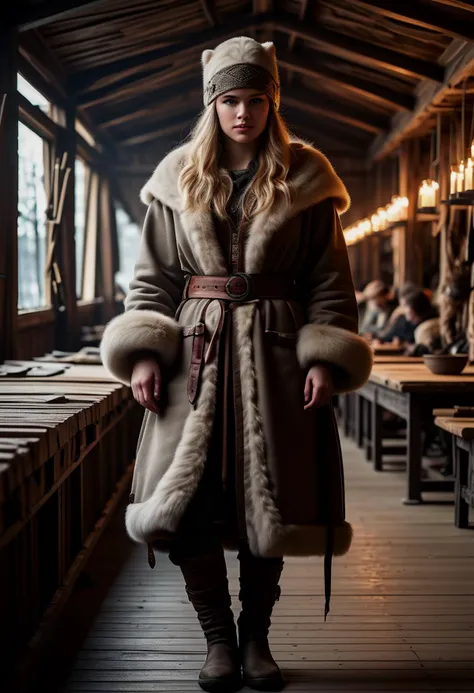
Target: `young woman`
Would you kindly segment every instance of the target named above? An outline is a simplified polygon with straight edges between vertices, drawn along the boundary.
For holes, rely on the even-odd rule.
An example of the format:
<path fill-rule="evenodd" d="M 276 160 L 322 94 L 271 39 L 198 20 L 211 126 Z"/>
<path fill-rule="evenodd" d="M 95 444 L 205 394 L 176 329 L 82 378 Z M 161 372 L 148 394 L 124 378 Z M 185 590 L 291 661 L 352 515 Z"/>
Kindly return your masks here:
<path fill-rule="evenodd" d="M 231 691 L 244 683 L 259 690 L 277 690 L 283 686 L 283 677 L 269 650 L 267 636 L 285 556 L 325 555 L 326 614 L 329 609 L 331 557 L 347 553 L 353 532 L 345 519 L 343 467 L 331 400 L 333 393 L 356 389 L 366 381 L 371 367 L 371 350 L 357 334 L 357 306 L 338 213 L 346 210 L 350 201 L 344 186 L 323 154 L 304 143 L 292 140 L 278 112 L 280 87 L 274 45 L 239 36 L 203 53 L 204 110 L 187 144 L 171 152 L 159 165 L 140 195 L 148 207 L 135 274 L 126 303 L 126 312 L 109 322 L 102 343 L 103 364 L 123 383 L 130 384 L 135 398 L 146 410 L 138 447 L 131 497 L 125 520 L 130 538 L 148 545 L 149 564 L 154 565 L 154 550 L 168 550 L 172 561 L 181 568 L 189 595 L 208 641 L 208 655 L 198 681 L 208 691 Z M 223 547 L 239 549 L 241 614 L 238 621 L 239 647 L 231 609 Z"/>

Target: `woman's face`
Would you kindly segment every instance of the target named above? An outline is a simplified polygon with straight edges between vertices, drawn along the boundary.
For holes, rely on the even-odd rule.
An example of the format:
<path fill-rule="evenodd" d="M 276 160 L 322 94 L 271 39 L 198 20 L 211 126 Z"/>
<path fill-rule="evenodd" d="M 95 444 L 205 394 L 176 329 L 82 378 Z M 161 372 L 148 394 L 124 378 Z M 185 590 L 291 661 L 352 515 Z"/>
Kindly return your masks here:
<path fill-rule="evenodd" d="M 250 143 L 257 139 L 265 129 L 270 108 L 269 100 L 265 94 L 252 89 L 235 89 L 220 95 L 216 100 L 216 110 L 221 128 L 225 135 L 237 143 Z"/>

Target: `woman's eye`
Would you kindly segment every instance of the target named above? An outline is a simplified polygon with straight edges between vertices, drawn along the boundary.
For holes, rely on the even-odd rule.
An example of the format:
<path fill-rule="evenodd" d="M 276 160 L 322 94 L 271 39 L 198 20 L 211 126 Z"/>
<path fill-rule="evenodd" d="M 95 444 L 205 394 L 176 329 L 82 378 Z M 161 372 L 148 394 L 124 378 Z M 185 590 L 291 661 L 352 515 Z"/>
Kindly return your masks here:
<path fill-rule="evenodd" d="M 231 98 L 224 100 L 224 104 L 229 105 L 235 105 L 236 101 L 233 99 L 229 99 Z"/>
<path fill-rule="evenodd" d="M 252 103 L 259 104 L 263 102 L 263 99 L 259 97 L 255 97 L 257 98 L 252 99 Z"/>

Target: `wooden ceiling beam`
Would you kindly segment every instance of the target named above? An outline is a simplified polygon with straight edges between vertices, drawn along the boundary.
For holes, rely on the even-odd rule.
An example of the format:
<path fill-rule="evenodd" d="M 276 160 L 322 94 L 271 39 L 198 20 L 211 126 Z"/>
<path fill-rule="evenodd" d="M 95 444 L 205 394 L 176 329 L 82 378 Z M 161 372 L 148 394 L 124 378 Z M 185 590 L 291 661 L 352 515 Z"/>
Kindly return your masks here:
<path fill-rule="evenodd" d="M 376 15 L 385 17 L 418 27 L 438 32 L 451 37 L 474 42 L 474 24 L 472 20 L 472 14 L 461 9 L 450 8 L 446 10 L 431 1 L 418 0 L 417 2 L 411 2 L 375 0 L 351 0 L 352 5 L 359 6 L 369 10 Z"/>
<path fill-rule="evenodd" d="M 47 24 L 67 17 L 71 17 L 81 12 L 86 8 L 91 9 L 95 5 L 100 4 L 102 0 L 53 0 L 40 2 L 18 5 L 11 10 L 10 24 L 16 27 L 21 32 L 39 28 Z"/>
<path fill-rule="evenodd" d="M 418 79 L 426 78 L 442 83 L 444 76 L 444 70 L 440 65 L 420 59 L 352 37 L 296 20 L 293 16 L 286 13 L 279 12 L 270 16 L 266 24 L 281 32 L 288 34 L 294 33 L 298 37 L 316 46 L 323 52 L 354 62 L 367 65 L 373 68 Z"/>
<path fill-rule="evenodd" d="M 183 58 L 218 42 L 239 31 L 247 30 L 253 26 L 270 26 L 286 33 L 290 33 L 318 46 L 321 51 L 380 69 L 387 69 L 393 73 L 421 77 L 427 77 L 434 80 L 442 80 L 444 72 L 442 66 L 417 59 L 361 41 L 345 37 L 332 31 L 309 27 L 306 22 L 300 22 L 278 14 L 278 19 L 274 20 L 272 15 L 261 14 L 256 16 L 245 16 L 199 33 L 186 34 L 176 45 L 153 50 L 78 73 L 73 76 L 73 83 L 79 104 L 87 104 L 114 90 L 134 81 L 139 74 L 145 73 L 150 75 L 154 69 L 168 65 L 177 57 Z M 384 98 L 381 86 L 380 88 L 381 98 Z M 353 84 L 356 78 L 350 78 Z"/>
<path fill-rule="evenodd" d="M 469 12 L 474 12 L 474 6 L 472 0 L 467 0 L 465 3 L 460 0 L 433 0 L 441 5 L 446 6 L 454 7 L 458 9 L 460 8 Z"/>
<path fill-rule="evenodd" d="M 155 128 L 149 131 L 142 132 L 136 135 L 122 140 L 118 142 L 119 146 L 134 146 L 174 134 L 174 133 L 181 132 L 188 128 L 192 123 L 196 115 L 189 114 L 178 119 L 176 117 L 160 124 L 159 128 Z"/>
<path fill-rule="evenodd" d="M 181 119 L 182 113 L 194 113 L 194 117 L 197 118 L 200 112 L 200 100 L 198 95 L 194 95 L 194 98 L 182 102 L 178 101 L 171 103 L 164 111 L 159 104 L 155 104 L 146 112 L 140 113 L 140 121 L 126 121 L 130 124 L 122 129 L 117 137 L 124 138 L 134 132 L 146 131 L 154 127 L 160 127 L 163 123 L 172 119 L 176 120 Z M 125 124 L 121 123 L 122 127 Z"/>
<path fill-rule="evenodd" d="M 315 92 L 308 89 L 297 87 L 286 88 L 282 87 L 282 103 L 293 107 L 303 111 L 308 114 L 315 114 L 320 115 L 343 122 L 357 129 L 376 134 L 380 133 L 388 128 L 389 122 L 388 118 L 381 117 L 377 115 L 370 114 L 366 111 L 347 106 L 325 96 L 319 103 L 316 103 Z"/>
<path fill-rule="evenodd" d="M 291 52 L 282 47 L 278 47 L 277 52 L 279 65 L 314 79 L 322 79 L 346 91 L 369 99 L 375 103 L 397 110 L 412 110 L 415 104 L 415 98 L 411 94 L 401 93 L 365 79 L 338 71 L 325 65 L 321 65 L 316 52 L 311 51 L 311 56 L 308 51 L 300 52 Z"/>
<path fill-rule="evenodd" d="M 256 14 L 267 13 L 273 9 L 273 0 L 253 0 L 253 13 Z"/>
<path fill-rule="evenodd" d="M 160 71 L 152 70 L 142 75 L 139 79 L 131 77 L 112 88 L 103 88 L 76 98 L 77 103 L 84 108 L 88 108 L 109 102 L 130 100 L 139 95 L 169 86 L 179 86 L 191 73 L 188 63 L 183 65 L 178 65 L 170 70 Z"/>
<path fill-rule="evenodd" d="M 347 147 L 340 143 L 335 142 L 333 138 L 329 138 L 313 125 L 301 124 L 296 122 L 293 131 L 298 137 L 301 136 L 303 140 L 309 141 L 315 148 L 320 149 L 325 153 L 331 151 L 334 155 L 336 151 L 339 156 L 344 156 L 348 158 L 354 158 L 364 160 L 364 152 L 361 148 Z"/>
<path fill-rule="evenodd" d="M 61 94 L 63 98 L 68 98 L 67 79 L 67 74 L 64 67 L 58 59 L 54 52 L 49 48 L 40 32 L 31 32 L 22 35 L 19 44 L 19 51 L 24 60 L 22 60 L 22 67 L 24 61 L 29 62 L 35 71 L 41 74 L 44 80 L 52 85 L 53 88 Z"/>
<path fill-rule="evenodd" d="M 212 27 L 216 26 L 219 22 L 215 5 L 215 0 L 200 0 L 203 11 L 210 26 Z"/>
<path fill-rule="evenodd" d="M 173 84 L 166 88 L 155 90 L 136 100 L 128 101 L 126 109 L 114 112 L 102 118 L 96 118 L 97 126 L 104 128 L 108 128 L 115 127 L 140 118 L 148 112 L 157 111 L 161 108 L 166 108 L 170 102 L 182 99 L 185 105 L 199 93 L 202 100 L 202 90 L 199 78 L 188 80 L 178 84 Z"/>
<path fill-rule="evenodd" d="M 284 119 L 291 131 L 301 127 L 312 133 L 311 138 L 317 141 L 324 140 L 326 141 L 337 142 L 339 147 L 344 146 L 349 152 L 360 154 L 364 157 L 368 147 L 372 141 L 372 137 L 367 133 L 355 130 L 350 126 L 345 123 L 341 123 L 337 121 L 328 122 L 327 118 L 318 114 L 312 114 L 309 116 L 300 110 L 293 108 L 285 108 Z"/>
<path fill-rule="evenodd" d="M 152 50 L 135 56 L 122 58 L 116 61 L 74 74 L 74 82 L 78 92 L 85 92 L 94 91 L 104 86 L 112 86 L 123 79 L 157 67 L 172 63 L 174 57 L 182 57 L 185 51 L 195 51 L 204 49 L 210 45 L 214 46 L 238 32 L 263 25 L 268 16 L 264 15 L 255 16 L 244 14 L 234 19 L 203 31 L 184 34 L 181 40 L 174 45 Z"/>
<path fill-rule="evenodd" d="M 399 146 L 401 142 L 407 139 L 419 130 L 438 108 L 443 108 L 446 99 L 452 92 L 453 87 L 459 86 L 474 74 L 474 45 L 466 44 L 462 50 L 457 52 L 451 61 L 446 66 L 445 79 L 442 85 L 430 82 L 420 85 L 419 94 L 416 105 L 412 113 L 398 113 L 393 117 L 391 130 L 378 136 L 372 144 L 368 156 L 370 161 L 378 161 L 386 156 Z"/>
<path fill-rule="evenodd" d="M 300 0 L 299 8 L 298 13 L 298 18 L 301 22 L 305 20 L 308 7 L 308 0 Z M 297 39 L 295 34 L 291 33 L 288 38 L 288 45 L 287 49 L 290 54 L 295 50 Z M 287 75 L 288 83 L 292 85 L 294 75 L 293 70 L 289 67 L 287 67 Z"/>
<path fill-rule="evenodd" d="M 193 110 L 196 114 L 199 113 L 199 108 L 201 104 L 200 98 L 202 91 L 194 93 L 185 99 L 178 99 L 172 102 L 166 103 L 165 109 L 162 103 L 153 102 L 149 107 L 132 112 L 126 116 L 111 121 L 107 127 L 108 130 L 115 127 L 131 124 L 131 129 L 135 129 L 142 126 L 143 122 L 149 123 L 152 118 L 158 126 L 165 116 L 169 116 L 174 113 L 178 117 L 184 111 L 188 111 Z M 134 121 L 143 121 L 138 123 Z"/>

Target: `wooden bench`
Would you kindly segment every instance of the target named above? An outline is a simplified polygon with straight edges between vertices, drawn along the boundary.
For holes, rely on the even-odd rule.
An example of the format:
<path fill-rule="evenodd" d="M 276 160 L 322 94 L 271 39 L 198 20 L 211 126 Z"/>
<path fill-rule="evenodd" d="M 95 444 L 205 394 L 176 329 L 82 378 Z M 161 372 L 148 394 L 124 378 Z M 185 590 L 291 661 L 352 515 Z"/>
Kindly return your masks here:
<path fill-rule="evenodd" d="M 474 418 L 465 418 L 449 415 L 447 416 L 437 416 L 434 421 L 438 427 L 452 435 L 455 482 L 455 526 L 461 528 L 469 528 L 469 510 L 474 507 Z"/>
<path fill-rule="evenodd" d="M 48 377 L 0 377 L 0 611 L 2 618 L 0 645 L 5 661 L 13 664 L 27 649 L 31 654 L 47 626 L 59 613 L 112 511 L 128 487 L 143 410 L 135 404 L 129 389 L 111 379 L 101 365 L 66 366 L 63 373 Z"/>

